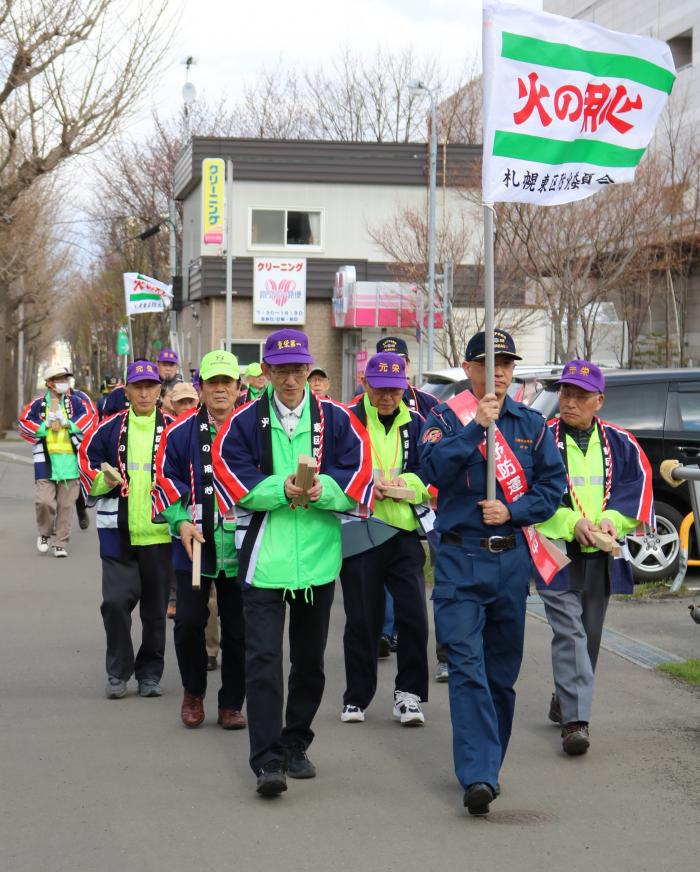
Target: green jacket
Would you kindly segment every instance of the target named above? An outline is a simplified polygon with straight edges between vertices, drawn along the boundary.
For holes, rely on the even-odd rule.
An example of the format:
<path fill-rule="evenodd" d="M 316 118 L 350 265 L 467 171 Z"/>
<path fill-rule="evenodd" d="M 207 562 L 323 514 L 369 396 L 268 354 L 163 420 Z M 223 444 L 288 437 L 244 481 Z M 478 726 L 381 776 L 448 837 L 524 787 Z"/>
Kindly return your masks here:
<path fill-rule="evenodd" d="M 128 520 L 131 545 L 137 546 L 170 543 L 170 532 L 165 524 L 153 524 L 151 495 L 152 479 L 152 458 L 156 416 L 155 410 L 148 416 L 137 416 L 131 408 L 128 416 L 127 469 L 129 477 Z M 90 491 L 91 496 L 98 497 L 112 490 L 113 486 L 107 483 L 103 472 L 98 472 Z"/>
<path fill-rule="evenodd" d="M 235 533 L 236 527 L 235 520 L 224 519 L 221 513 L 217 512 L 214 540 L 216 559 L 216 566 L 215 571 L 210 573 L 202 572 L 202 575 L 209 577 L 216 577 L 223 572 L 226 577 L 236 577 L 238 572 L 238 555 L 235 542 Z M 179 536 L 180 526 L 184 521 L 193 522 L 189 512 L 182 506 L 182 500 L 178 500 L 160 512 L 167 521 L 173 535 Z M 210 425 L 210 433 L 213 439 L 216 435 L 216 428 Z"/>
<path fill-rule="evenodd" d="M 607 519 L 615 525 L 619 537 L 625 536 L 634 531 L 638 525 L 638 521 L 611 509 L 602 510 L 605 491 L 603 459 L 598 430 L 594 427 L 585 456 L 573 439 L 567 433 L 566 446 L 569 478 L 579 501 L 585 512 L 586 517 L 593 523 L 599 525 L 602 520 Z M 537 530 L 549 539 L 559 539 L 569 542 L 574 540 L 574 529 L 577 522 L 583 518 L 583 514 L 574 503 L 572 508 L 561 506 L 549 520 L 536 525 Z M 590 546 L 581 546 L 581 552 L 595 552 L 597 548 Z"/>
<path fill-rule="evenodd" d="M 401 472 L 403 461 L 403 449 L 400 437 L 400 428 L 410 422 L 411 414 L 407 406 L 402 402 L 388 432 L 379 418 L 376 407 L 372 406 L 366 393 L 363 400 L 368 430 L 372 448 L 372 457 L 375 476 L 389 480 L 400 476 L 405 482 L 407 487 L 414 489 L 416 493 L 415 499 L 410 502 L 406 500 L 396 501 L 392 499 L 377 500 L 375 495 L 373 516 L 392 526 L 408 531 L 416 530 L 420 526 L 410 504 L 420 505 L 425 502 L 429 502 L 430 496 L 426 486 L 417 474 L 409 472 Z"/>
<path fill-rule="evenodd" d="M 290 440 L 274 410 L 274 401 L 271 400 L 271 429 L 273 464 L 273 474 L 268 476 L 239 501 L 242 507 L 254 511 L 268 512 L 263 538 L 256 564 L 252 584 L 257 587 L 284 589 L 293 591 L 329 583 L 338 576 L 342 561 L 340 523 L 332 512 L 350 510 L 355 504 L 342 490 L 332 477 L 324 474 L 319 476 L 323 487 L 320 499 L 306 508 L 291 508 L 284 492 L 284 482 L 288 475 L 296 473 L 298 455 L 311 453 L 311 422 L 308 390 L 302 416 Z"/>

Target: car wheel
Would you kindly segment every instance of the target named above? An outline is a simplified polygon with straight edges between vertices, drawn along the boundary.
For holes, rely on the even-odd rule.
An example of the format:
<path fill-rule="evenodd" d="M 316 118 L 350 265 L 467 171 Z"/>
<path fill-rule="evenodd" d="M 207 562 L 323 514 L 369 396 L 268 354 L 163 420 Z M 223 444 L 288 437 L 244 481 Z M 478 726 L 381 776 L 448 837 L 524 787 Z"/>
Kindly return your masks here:
<path fill-rule="evenodd" d="M 674 577 L 678 571 L 679 537 L 678 531 L 683 517 L 674 507 L 662 502 L 655 502 L 657 527 L 655 531 L 648 531 L 641 535 L 632 534 L 627 537 L 627 542 L 631 556 L 633 573 L 636 582 L 652 582 Z"/>

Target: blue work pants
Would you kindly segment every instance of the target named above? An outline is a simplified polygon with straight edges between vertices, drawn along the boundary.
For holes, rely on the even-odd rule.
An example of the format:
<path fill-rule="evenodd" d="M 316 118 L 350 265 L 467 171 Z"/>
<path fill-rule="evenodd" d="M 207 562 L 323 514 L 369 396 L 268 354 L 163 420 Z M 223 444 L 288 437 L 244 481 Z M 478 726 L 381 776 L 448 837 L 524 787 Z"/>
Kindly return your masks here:
<path fill-rule="evenodd" d="M 480 781 L 495 787 L 510 738 L 515 702 L 515 686 L 522 660 L 526 601 L 532 562 L 523 539 L 517 548 L 495 554 L 475 546 L 441 544 L 436 561 L 436 582 L 433 594 L 436 635 L 448 652 L 450 710 L 453 733 L 453 750 L 455 773 L 463 788 Z"/>

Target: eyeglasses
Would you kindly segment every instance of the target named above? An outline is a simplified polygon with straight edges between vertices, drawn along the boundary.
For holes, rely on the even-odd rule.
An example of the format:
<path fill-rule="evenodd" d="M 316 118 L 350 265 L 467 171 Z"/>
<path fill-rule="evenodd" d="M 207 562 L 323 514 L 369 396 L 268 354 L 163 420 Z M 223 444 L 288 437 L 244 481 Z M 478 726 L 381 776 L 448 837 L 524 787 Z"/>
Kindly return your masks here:
<path fill-rule="evenodd" d="M 278 367 L 274 366 L 270 366 L 270 373 L 274 376 L 284 378 L 288 376 L 291 376 L 296 379 L 306 378 L 308 370 L 306 366 L 302 365 L 303 366 L 292 366 L 286 367 L 282 366 Z"/>
<path fill-rule="evenodd" d="M 582 403 L 588 401 L 597 399 L 601 394 L 598 392 L 591 392 L 580 390 L 572 389 L 562 386 L 559 391 L 560 399 L 565 400 L 572 400 L 578 403 Z"/>

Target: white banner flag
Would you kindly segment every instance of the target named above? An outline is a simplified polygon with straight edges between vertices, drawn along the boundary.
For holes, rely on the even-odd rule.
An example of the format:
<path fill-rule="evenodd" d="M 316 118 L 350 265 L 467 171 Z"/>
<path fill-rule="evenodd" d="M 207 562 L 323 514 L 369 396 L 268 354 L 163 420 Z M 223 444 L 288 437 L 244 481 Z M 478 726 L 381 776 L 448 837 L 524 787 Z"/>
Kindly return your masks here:
<path fill-rule="evenodd" d="M 609 184 L 632 181 L 675 80 L 675 69 L 669 45 L 651 38 L 615 32 L 593 24 L 529 10 L 494 1 L 484 4 L 483 72 L 484 100 L 483 201 L 513 201 L 550 206 L 586 198 Z"/>
<path fill-rule="evenodd" d="M 149 277 L 136 273 L 123 273 L 125 295 L 126 311 L 127 316 L 142 313 L 163 311 L 171 306 L 172 300 L 172 287 Z"/>

